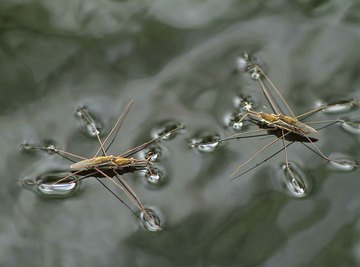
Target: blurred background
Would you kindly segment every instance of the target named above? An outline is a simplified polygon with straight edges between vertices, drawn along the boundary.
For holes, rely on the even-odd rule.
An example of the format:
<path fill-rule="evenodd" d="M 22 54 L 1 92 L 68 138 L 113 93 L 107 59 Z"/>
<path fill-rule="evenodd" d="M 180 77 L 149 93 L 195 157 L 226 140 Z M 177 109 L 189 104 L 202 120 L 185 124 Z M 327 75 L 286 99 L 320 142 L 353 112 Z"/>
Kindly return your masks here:
<path fill-rule="evenodd" d="M 79 0 L 43 1 L 1 0 L 0 5 L 0 142 L 1 146 L 0 177 L 0 266 L 322 266 L 360 266 L 360 170 L 334 167 L 298 142 L 288 148 L 289 158 L 306 184 L 303 194 L 295 193 L 281 167 L 285 156 L 281 153 L 232 182 L 228 175 L 272 138 L 253 138 L 223 143 L 212 150 L 191 148 L 191 142 L 226 137 L 245 129 L 238 129 L 229 122 L 232 115 L 239 111 L 239 98 L 251 96 L 258 108 L 269 107 L 255 81 L 236 71 L 236 61 L 243 51 L 256 55 L 265 71 L 279 88 L 296 114 L 301 114 L 321 104 L 353 98 L 360 99 L 360 65 L 360 2 L 353 0 L 332 0 L 248 1 L 222 0 L 85 1 Z M 75 111 L 85 106 L 105 136 L 111 129 L 122 110 L 131 99 L 136 100 L 110 150 L 110 154 L 118 154 L 150 139 L 165 128 L 180 124 L 186 125 L 185 130 L 171 139 L 162 141 L 154 147 L 161 151 L 159 159 L 155 164 L 163 174 L 160 183 L 153 185 L 140 173 L 125 176 L 144 203 L 155 210 L 161 219 L 163 230 L 155 233 L 145 230 L 137 218 L 95 180 L 85 179 L 77 191 L 65 197 L 46 196 L 33 187 L 23 186 L 19 181 L 44 175 L 49 169 L 69 167 L 69 162 L 56 155 L 44 152 L 22 151 L 19 147 L 22 143 L 53 144 L 64 150 L 86 157 L 93 156 L 98 147 L 96 139 L 89 134 Z M 326 155 L 359 161 L 360 132 L 358 127 L 335 125 L 320 131 L 317 144 Z M 335 112 L 319 113 L 310 120 L 329 120 L 341 118 L 359 122 L 359 108 L 345 108 Z M 246 168 L 260 162 L 282 147 L 280 141 L 263 153 Z"/>

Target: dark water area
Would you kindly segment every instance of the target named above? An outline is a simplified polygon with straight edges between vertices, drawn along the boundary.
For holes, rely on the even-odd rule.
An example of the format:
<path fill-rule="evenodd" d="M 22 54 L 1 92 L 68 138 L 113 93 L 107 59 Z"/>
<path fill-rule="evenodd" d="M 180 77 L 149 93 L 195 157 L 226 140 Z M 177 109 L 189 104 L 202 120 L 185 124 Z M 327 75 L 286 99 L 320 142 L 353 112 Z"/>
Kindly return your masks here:
<path fill-rule="evenodd" d="M 257 109 L 265 111 L 270 108 L 257 83 L 246 74 L 236 71 L 236 62 L 243 51 L 256 56 L 267 74 L 278 87 L 295 114 L 301 114 L 322 104 L 350 99 L 360 100 L 360 4 L 356 1 L 234 1 L 163 1 L 16 1 L 2 0 L 0 4 L 0 142 L 1 146 L 0 177 L 0 266 L 264 266 L 268 267 L 309 266 L 360 266 L 360 168 L 344 168 L 328 162 L 299 142 L 287 147 L 288 157 L 293 171 L 304 183 L 289 183 L 290 178 L 283 172 L 284 153 L 279 153 L 253 170 L 234 180 L 228 179 L 232 171 L 274 138 L 260 137 L 224 142 L 213 148 L 190 147 L 198 139 L 224 138 L 242 131 L 229 126 L 229 116 L 239 111 L 237 103 L 242 95 L 254 99 Z M 162 153 L 154 164 L 163 177 L 160 183 L 152 185 L 140 171 L 123 175 L 142 201 L 159 215 L 163 229 L 158 232 L 147 231 L 135 216 L 94 179 L 84 179 L 78 189 L 66 196 L 47 196 L 19 182 L 55 170 L 68 168 L 70 163 L 54 153 L 20 150 L 21 143 L 50 144 L 84 157 L 93 157 L 99 145 L 76 113 L 78 107 L 85 107 L 105 136 L 109 133 L 120 113 L 131 99 L 135 100 L 109 153 L 117 155 L 156 136 L 165 126 L 184 125 L 185 129 L 172 138 L 156 143 L 155 148 Z M 316 146 L 327 156 L 360 162 L 360 126 L 336 124 L 318 131 Z M 354 107 L 349 110 L 330 110 L 315 114 L 308 121 L 341 119 L 360 122 L 360 108 Z M 280 140 L 243 168 L 247 169 L 283 148 Z M 248 124 L 248 130 L 258 128 Z"/>

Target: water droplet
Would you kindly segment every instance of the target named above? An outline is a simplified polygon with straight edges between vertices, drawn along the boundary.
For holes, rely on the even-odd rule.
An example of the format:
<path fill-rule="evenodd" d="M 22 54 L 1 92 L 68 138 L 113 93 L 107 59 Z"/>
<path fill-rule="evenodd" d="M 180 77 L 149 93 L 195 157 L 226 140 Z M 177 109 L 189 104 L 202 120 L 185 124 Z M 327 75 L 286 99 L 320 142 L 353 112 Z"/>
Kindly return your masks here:
<path fill-rule="evenodd" d="M 330 166 L 336 170 L 343 171 L 351 171 L 357 168 L 358 166 L 359 165 L 355 162 L 349 159 L 344 155 L 337 153 L 333 154 L 328 157 L 331 159 L 330 164 Z"/>
<path fill-rule="evenodd" d="M 357 103 L 353 100 L 346 100 L 344 101 L 340 101 L 335 103 L 331 103 L 327 105 L 329 106 L 325 108 L 323 110 L 324 113 L 331 114 L 336 114 L 346 112 L 351 110 L 356 104 Z"/>
<path fill-rule="evenodd" d="M 162 230 L 161 221 L 160 216 L 157 214 L 161 212 L 156 212 L 154 208 L 145 208 L 146 212 L 146 213 L 142 211 L 140 214 L 140 219 L 144 228 L 149 231 L 152 232 L 157 232 Z"/>
<path fill-rule="evenodd" d="M 308 194 L 310 190 L 309 186 L 308 179 L 304 173 L 301 169 L 297 164 L 293 162 L 289 162 L 287 167 L 285 163 L 281 165 L 282 174 L 287 191 L 291 195 L 299 198 L 304 197 Z"/>
<path fill-rule="evenodd" d="M 151 136 L 154 138 L 162 137 L 163 140 L 169 140 L 173 138 L 178 134 L 182 131 L 181 130 L 185 128 L 185 127 L 182 123 L 170 120 L 166 121 L 164 121 L 159 124 L 159 125 L 154 127 L 151 131 Z"/>
<path fill-rule="evenodd" d="M 77 108 L 75 115 L 80 119 L 80 126 L 84 133 L 85 132 L 88 136 L 92 137 L 96 137 L 97 133 L 99 136 L 102 132 L 102 127 L 100 121 L 97 120 L 94 115 L 90 113 L 86 107 L 80 107 Z"/>
<path fill-rule="evenodd" d="M 358 135 L 360 134 L 360 121 L 346 121 L 341 124 L 341 125 L 344 130 L 350 133 Z"/>
<path fill-rule="evenodd" d="M 220 138 L 219 135 L 204 133 L 200 133 L 195 137 L 191 139 L 190 140 L 190 146 L 191 148 L 195 148 L 202 152 L 213 152 L 219 144 L 220 142 L 219 143 Z"/>

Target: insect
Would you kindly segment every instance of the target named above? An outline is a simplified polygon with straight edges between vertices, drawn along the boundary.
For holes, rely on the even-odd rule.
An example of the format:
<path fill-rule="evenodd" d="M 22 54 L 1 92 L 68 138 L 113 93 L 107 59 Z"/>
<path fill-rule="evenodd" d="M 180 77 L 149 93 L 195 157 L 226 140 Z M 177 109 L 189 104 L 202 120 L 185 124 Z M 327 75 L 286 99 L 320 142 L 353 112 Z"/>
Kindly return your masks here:
<path fill-rule="evenodd" d="M 118 155 L 108 155 L 107 152 L 114 141 L 123 122 L 128 112 L 134 101 L 132 100 L 127 105 L 119 117 L 111 130 L 104 140 L 101 140 L 99 131 L 94 124 L 92 119 L 87 112 L 82 112 L 81 115 L 94 133 L 99 143 L 99 147 L 93 158 L 87 158 L 59 149 L 53 145 L 47 146 L 40 146 L 25 144 L 27 150 L 44 150 L 48 152 L 55 153 L 63 157 L 72 162 L 69 168 L 69 174 L 52 182 L 51 186 L 55 186 L 81 180 L 86 178 L 93 177 L 98 181 L 118 199 L 133 213 L 137 216 L 136 212 L 119 196 L 102 181 L 102 178 L 105 178 L 123 191 L 131 201 L 140 211 L 140 216 L 144 224 L 151 228 L 152 232 L 161 230 L 160 223 L 157 218 L 152 212 L 145 208 L 139 198 L 131 187 L 121 175 L 139 170 L 147 170 L 151 175 L 153 171 L 152 168 L 151 155 L 145 159 L 139 159 L 132 156 L 152 144 L 162 139 L 171 135 L 177 131 L 183 128 L 183 126 L 176 127 L 162 134 L 155 138 L 140 145 L 130 149 Z"/>
<path fill-rule="evenodd" d="M 234 179 L 241 176 L 282 151 L 284 151 L 284 157 L 285 163 L 284 168 L 290 176 L 293 182 L 300 183 L 294 174 L 292 168 L 289 163 L 287 148 L 295 142 L 300 142 L 321 157 L 329 162 L 333 162 L 342 165 L 350 165 L 350 167 L 359 167 L 356 163 L 345 160 L 340 160 L 328 157 L 314 144 L 319 140 L 314 137 L 318 134 L 319 129 L 327 127 L 336 123 L 343 123 L 346 121 L 340 120 L 332 120 L 313 122 L 303 122 L 302 120 L 320 111 L 340 105 L 347 105 L 351 107 L 358 104 L 354 100 L 350 100 L 338 103 L 324 105 L 300 115 L 295 116 L 293 112 L 279 91 L 270 79 L 260 67 L 245 53 L 239 60 L 238 65 L 240 69 L 250 74 L 252 79 L 258 82 L 263 93 L 272 110 L 271 112 L 255 111 L 250 103 L 245 102 L 243 108 L 243 112 L 239 120 L 240 122 L 248 118 L 259 126 L 260 129 L 250 131 L 236 134 L 218 141 L 221 142 L 243 138 L 255 137 L 253 136 L 246 136 L 251 133 L 255 133 L 267 131 L 267 134 L 259 134 L 254 136 L 264 136 L 270 134 L 275 135 L 275 139 L 267 144 L 259 150 L 247 160 L 241 164 L 231 173 L 230 177 Z M 267 148 L 280 140 L 282 141 L 282 148 L 264 161 L 241 173 L 239 171 Z M 283 105 L 287 111 L 288 115 L 285 115 L 280 105 L 277 104 L 274 94 Z M 318 129 L 313 128 L 310 124 L 315 124 L 318 123 L 326 123 L 328 124 Z M 309 145 L 304 144 L 309 143 Z"/>

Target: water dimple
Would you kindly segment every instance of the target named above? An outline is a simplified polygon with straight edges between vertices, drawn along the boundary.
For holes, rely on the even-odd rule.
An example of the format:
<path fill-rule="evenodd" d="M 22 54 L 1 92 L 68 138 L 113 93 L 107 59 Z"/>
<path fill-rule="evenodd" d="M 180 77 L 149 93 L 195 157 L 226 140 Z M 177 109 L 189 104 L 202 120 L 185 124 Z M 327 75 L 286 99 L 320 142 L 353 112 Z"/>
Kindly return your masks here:
<path fill-rule="evenodd" d="M 147 230 L 151 232 L 157 232 L 162 230 L 161 221 L 160 216 L 157 214 L 161 212 L 155 210 L 155 208 L 145 208 L 146 212 L 142 211 L 140 214 L 140 220 L 142 224 L 143 227 Z"/>
<path fill-rule="evenodd" d="M 68 177 L 69 173 L 67 172 L 50 172 L 34 178 L 30 177 L 20 180 L 20 184 L 24 185 L 36 190 L 39 193 L 44 196 L 62 197 L 69 196 L 79 187 L 80 181 L 75 179 L 73 176 Z"/>
<path fill-rule="evenodd" d="M 256 109 L 255 103 L 256 103 L 253 97 L 252 96 L 244 95 L 239 95 L 235 96 L 233 101 L 235 108 L 236 108 L 240 111 L 247 111 L 250 109 Z"/>
<path fill-rule="evenodd" d="M 329 159 L 330 158 L 331 159 L 330 164 L 330 166 L 336 170 L 343 171 L 348 172 L 346 171 L 351 171 L 357 168 L 358 166 L 359 165 L 355 162 L 349 159 L 344 155 L 343 155 L 336 153 L 337 154 L 330 155 Z"/>
<path fill-rule="evenodd" d="M 66 183 L 62 183 L 54 184 L 55 183 L 49 184 L 38 184 L 37 186 L 37 190 L 43 194 L 47 195 L 60 196 L 68 195 L 70 194 L 77 188 L 78 184 L 77 182 L 70 182 Z"/>
<path fill-rule="evenodd" d="M 96 137 L 97 135 L 101 135 L 103 129 L 99 120 L 97 120 L 93 114 L 91 114 L 87 108 L 83 106 L 81 106 L 76 109 L 75 115 L 80 119 L 80 126 L 83 131 L 84 132 L 90 137 Z"/>
<path fill-rule="evenodd" d="M 140 152 L 141 157 L 145 159 L 150 161 L 151 162 L 155 162 L 159 161 L 162 155 L 162 151 L 160 147 L 154 146 L 152 146 L 145 149 Z"/>
<path fill-rule="evenodd" d="M 250 76 L 252 80 L 259 80 L 261 77 L 261 70 L 256 66 L 252 68 L 249 71 Z"/>
<path fill-rule="evenodd" d="M 341 125 L 344 130 L 352 134 L 359 135 L 360 135 L 360 120 L 358 121 L 344 121 Z"/>
<path fill-rule="evenodd" d="M 42 141 L 41 141 L 39 145 L 36 145 L 26 142 L 20 145 L 20 149 L 25 152 L 40 151 L 44 152 L 48 154 L 53 154 L 57 152 L 58 148 L 58 147 L 55 141 L 50 139 L 46 139 Z"/>
<path fill-rule="evenodd" d="M 150 170 L 146 170 L 144 174 L 145 181 L 149 184 L 154 186 L 158 187 L 164 184 L 165 184 L 166 178 L 166 174 L 164 170 L 159 168 L 160 167 L 151 167 Z"/>
<path fill-rule="evenodd" d="M 202 133 L 201 133 L 191 139 L 190 140 L 190 144 L 189 144 L 191 148 L 195 148 L 202 152 L 213 152 L 219 144 L 220 142 L 220 136 L 216 134 Z"/>
<path fill-rule="evenodd" d="M 335 114 L 347 112 L 351 110 L 356 104 L 357 103 L 353 100 L 346 100 L 344 101 L 340 101 L 335 103 L 331 103 L 327 105 L 329 106 L 325 108 L 323 110 L 324 113 L 329 114 Z"/>
<path fill-rule="evenodd" d="M 249 62 L 249 57 L 247 53 L 244 53 L 236 59 L 236 69 L 240 72 L 245 72 L 247 69 Z"/>
<path fill-rule="evenodd" d="M 33 150 L 33 145 L 29 144 L 31 143 L 25 142 L 24 143 L 20 145 L 20 149 L 25 152 L 29 152 Z"/>
<path fill-rule="evenodd" d="M 237 131 L 241 130 L 247 125 L 247 121 L 243 120 L 243 118 L 244 114 L 237 112 L 233 112 L 235 113 L 227 114 L 225 115 L 224 119 L 225 125 L 232 128 Z"/>
<path fill-rule="evenodd" d="M 161 137 L 164 140 L 170 140 L 174 138 L 186 127 L 181 123 L 176 121 L 171 120 L 167 120 L 162 122 L 151 130 L 151 134 L 152 138 L 157 138 Z"/>
<path fill-rule="evenodd" d="M 282 173 L 282 177 L 284 178 L 284 182 L 287 189 L 287 192 L 291 194 L 290 195 L 300 198 L 304 197 L 308 195 L 310 189 L 309 186 L 308 179 L 304 173 L 301 169 L 297 164 L 293 162 L 289 162 L 287 166 L 285 163 L 281 165 Z"/>

